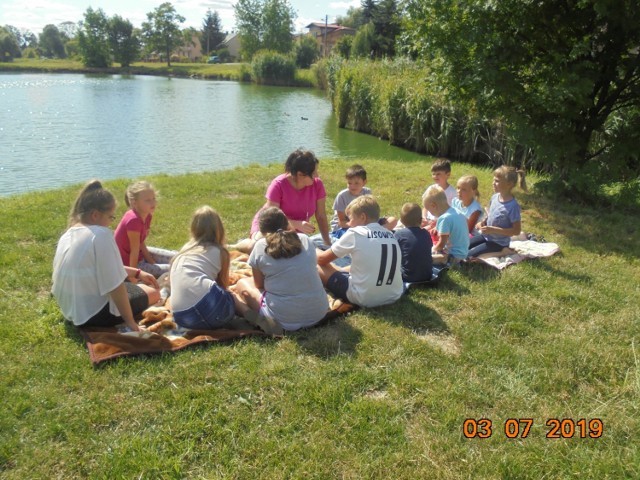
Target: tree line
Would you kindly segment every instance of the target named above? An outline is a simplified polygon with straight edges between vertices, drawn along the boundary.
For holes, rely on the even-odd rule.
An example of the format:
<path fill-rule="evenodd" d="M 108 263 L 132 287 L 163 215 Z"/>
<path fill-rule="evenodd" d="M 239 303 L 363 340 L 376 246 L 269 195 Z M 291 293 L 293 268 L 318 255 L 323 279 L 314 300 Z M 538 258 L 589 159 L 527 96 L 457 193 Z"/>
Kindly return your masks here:
<path fill-rule="evenodd" d="M 499 125 L 499 139 L 513 146 L 509 158 L 501 158 L 497 148 L 485 155 L 487 163 L 506 162 L 550 173 L 549 188 L 575 198 L 596 200 L 605 189 L 617 188 L 624 195 L 640 197 L 640 156 L 637 148 L 640 130 L 640 0 L 545 0 L 540 2 L 465 0 L 361 0 L 360 7 L 352 7 L 335 23 L 355 29 L 355 35 L 347 35 L 337 42 L 331 54 L 345 62 L 367 60 L 374 63 L 398 57 L 422 70 L 417 88 L 428 87 L 429 96 L 445 107 L 486 124 Z M 75 51 L 87 64 L 104 65 L 113 60 L 124 65 L 143 52 L 157 52 L 170 61 L 172 51 L 197 33 L 207 51 L 220 43 L 221 35 L 218 13 L 208 11 L 200 33 L 179 28 L 184 20 L 170 3 L 164 3 L 148 15 L 141 29 L 134 29 L 128 21 L 116 16 L 109 18 L 100 10 L 88 9 L 83 22 L 46 26 L 39 38 L 9 26 L 0 29 L 0 60 L 6 60 L 32 49 L 45 56 L 60 57 Z M 238 0 L 234 8 L 243 61 L 255 61 L 265 77 L 291 76 L 291 62 L 306 68 L 318 59 L 318 44 L 309 36 L 293 39 L 295 13 L 287 0 Z M 471 145 L 490 144 L 491 129 L 483 130 Z M 389 76 L 400 73 L 401 69 L 380 68 Z M 393 108 L 400 115 L 407 108 Z"/>

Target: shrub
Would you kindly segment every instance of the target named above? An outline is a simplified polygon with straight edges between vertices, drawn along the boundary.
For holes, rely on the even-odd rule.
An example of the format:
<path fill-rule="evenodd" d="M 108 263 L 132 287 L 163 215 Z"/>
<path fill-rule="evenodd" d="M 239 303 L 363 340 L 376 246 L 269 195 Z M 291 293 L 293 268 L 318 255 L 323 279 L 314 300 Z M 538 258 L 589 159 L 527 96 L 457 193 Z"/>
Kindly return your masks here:
<path fill-rule="evenodd" d="M 296 67 L 294 61 L 291 56 L 268 50 L 261 50 L 254 55 L 251 66 L 254 81 L 259 84 L 278 85 L 294 85 Z"/>

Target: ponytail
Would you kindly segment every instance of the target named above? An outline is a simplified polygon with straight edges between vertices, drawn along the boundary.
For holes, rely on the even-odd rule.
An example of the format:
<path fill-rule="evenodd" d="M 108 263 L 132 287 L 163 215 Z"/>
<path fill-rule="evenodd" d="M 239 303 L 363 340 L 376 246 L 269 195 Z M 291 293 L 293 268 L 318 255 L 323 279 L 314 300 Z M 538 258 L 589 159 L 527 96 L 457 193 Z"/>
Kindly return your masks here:
<path fill-rule="evenodd" d="M 303 249 L 301 240 L 296 232 L 292 231 L 288 231 L 289 226 L 288 219 L 280 209 L 276 207 L 270 207 L 260 212 L 259 221 L 260 232 L 264 235 L 266 243 L 265 253 L 275 259 L 284 258 L 290 258 L 299 254 Z"/>
<path fill-rule="evenodd" d="M 299 254 L 302 250 L 302 244 L 298 234 L 294 231 L 287 231 L 279 229 L 275 232 L 271 233 L 267 233 L 265 237 L 266 243 L 265 253 L 275 259 L 284 258 L 291 258 Z"/>
<path fill-rule="evenodd" d="M 115 198 L 108 190 L 104 189 L 100 181 L 95 179 L 87 183 L 79 193 L 69 214 L 69 227 L 87 220 L 87 216 L 94 210 L 105 212 L 109 210 L 115 206 Z"/>

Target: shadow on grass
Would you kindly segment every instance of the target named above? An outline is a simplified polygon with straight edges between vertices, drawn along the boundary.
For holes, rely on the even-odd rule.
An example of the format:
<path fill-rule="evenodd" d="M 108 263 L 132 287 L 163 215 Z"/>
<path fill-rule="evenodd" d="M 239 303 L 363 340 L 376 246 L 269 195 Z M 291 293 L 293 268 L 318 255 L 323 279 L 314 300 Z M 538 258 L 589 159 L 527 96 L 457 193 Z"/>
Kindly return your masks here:
<path fill-rule="evenodd" d="M 417 334 L 433 333 L 444 334 L 450 334 L 450 328 L 437 312 L 419 300 L 425 296 L 417 294 L 418 289 L 414 289 L 407 294 L 398 303 L 380 309 L 370 310 L 371 317 L 389 324 L 399 326 L 408 329 Z M 419 291 L 427 293 L 433 289 L 424 288 Z"/>
<path fill-rule="evenodd" d="M 640 258 L 640 244 L 637 240 L 640 230 L 640 225 L 636 215 L 615 211 L 611 211 L 604 208 L 587 207 L 566 202 L 561 203 L 552 201 L 539 195 L 529 195 L 528 200 L 529 204 L 541 214 L 545 223 L 558 233 L 566 237 L 572 245 L 598 255 L 608 255 L 612 253 L 628 258 Z M 547 240 L 553 241 L 548 235 Z"/>
<path fill-rule="evenodd" d="M 574 282 L 590 285 L 593 283 L 593 276 L 582 274 L 578 274 L 555 268 L 545 261 L 547 259 L 542 258 L 538 259 L 532 259 L 527 262 L 533 268 L 543 271 L 552 275 L 558 277 Z M 562 252 L 558 252 L 555 256 L 562 257 Z"/>
<path fill-rule="evenodd" d="M 289 334 L 290 338 L 296 341 L 303 350 L 320 358 L 325 359 L 340 355 L 353 355 L 362 337 L 362 332 L 345 321 L 345 317 L 341 316 L 325 325 L 300 331 L 300 332 Z"/>

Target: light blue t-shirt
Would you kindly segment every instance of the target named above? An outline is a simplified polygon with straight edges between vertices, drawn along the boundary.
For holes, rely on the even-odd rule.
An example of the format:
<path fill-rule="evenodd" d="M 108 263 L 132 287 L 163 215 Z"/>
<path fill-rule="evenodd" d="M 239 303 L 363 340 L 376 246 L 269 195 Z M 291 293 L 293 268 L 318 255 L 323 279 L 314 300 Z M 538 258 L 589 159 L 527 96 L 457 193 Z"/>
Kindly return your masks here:
<path fill-rule="evenodd" d="M 481 205 L 475 198 L 468 206 L 464 205 L 460 199 L 456 197 L 452 201 L 451 206 L 457 211 L 462 214 L 468 219 L 474 212 L 479 211 L 480 213 L 476 223 L 481 221 L 485 215 Z M 471 233 L 475 235 L 479 233 L 475 227 Z"/>
<path fill-rule="evenodd" d="M 469 236 L 466 218 L 463 214 L 457 212 L 454 208 L 450 207 L 445 213 L 439 216 L 436 222 L 436 227 L 438 234 L 449 234 L 449 239 L 447 245 L 448 253 L 454 257 L 460 259 L 464 259 L 467 257 L 469 248 Z"/>
<path fill-rule="evenodd" d="M 487 221 L 488 226 L 503 228 L 511 228 L 513 223 L 521 220 L 521 213 L 519 205 L 514 198 L 506 202 L 500 202 L 498 192 L 491 197 Z M 500 235 L 483 235 L 487 241 L 491 241 L 503 246 L 508 247 L 510 243 L 510 236 Z"/>

